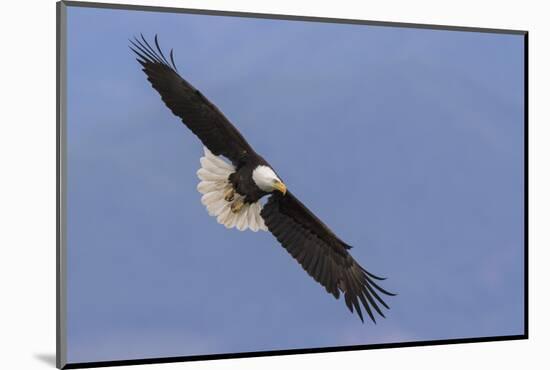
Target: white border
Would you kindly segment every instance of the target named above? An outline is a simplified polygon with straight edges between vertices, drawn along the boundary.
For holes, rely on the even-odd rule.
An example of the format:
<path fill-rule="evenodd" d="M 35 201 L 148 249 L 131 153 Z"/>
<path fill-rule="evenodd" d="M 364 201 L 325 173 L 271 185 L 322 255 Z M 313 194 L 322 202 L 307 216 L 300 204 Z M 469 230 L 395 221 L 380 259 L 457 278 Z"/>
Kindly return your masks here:
<path fill-rule="evenodd" d="M 53 368 L 52 357 L 55 351 L 55 2 L 51 0 L 4 2 L 0 28 L 2 37 L 1 80 L 2 92 L 0 146 L 1 190 L 0 194 L 1 220 L 0 245 L 2 253 L 0 273 L 3 303 L 0 307 L 2 348 L 1 367 L 10 369 Z M 135 4 L 357 19 L 527 30 L 530 34 L 530 187 L 530 287 L 530 341 L 470 344 L 336 353 L 151 365 L 132 368 L 195 369 L 245 369 L 293 367 L 342 368 L 411 368 L 440 369 L 489 368 L 514 369 L 548 363 L 543 355 L 550 342 L 549 331 L 548 267 L 550 242 L 546 212 L 549 200 L 550 178 L 548 174 L 550 118 L 548 114 L 548 76 L 550 35 L 546 9 L 543 1 L 459 1 L 397 0 L 374 3 L 346 0 L 328 2 L 295 0 L 171 1 L 127 1 Z"/>

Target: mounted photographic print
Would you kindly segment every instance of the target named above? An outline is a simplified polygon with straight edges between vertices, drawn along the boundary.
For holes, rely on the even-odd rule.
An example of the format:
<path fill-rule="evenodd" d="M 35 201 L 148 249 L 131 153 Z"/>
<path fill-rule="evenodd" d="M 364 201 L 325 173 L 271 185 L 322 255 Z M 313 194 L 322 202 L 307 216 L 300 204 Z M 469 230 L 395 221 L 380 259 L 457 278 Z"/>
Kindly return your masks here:
<path fill-rule="evenodd" d="M 526 79 L 527 33 L 523 31 L 480 29 L 335 19 L 60 1 L 58 5 L 58 368 L 69 368 L 363 349 L 527 338 L 526 188 L 527 112 Z"/>

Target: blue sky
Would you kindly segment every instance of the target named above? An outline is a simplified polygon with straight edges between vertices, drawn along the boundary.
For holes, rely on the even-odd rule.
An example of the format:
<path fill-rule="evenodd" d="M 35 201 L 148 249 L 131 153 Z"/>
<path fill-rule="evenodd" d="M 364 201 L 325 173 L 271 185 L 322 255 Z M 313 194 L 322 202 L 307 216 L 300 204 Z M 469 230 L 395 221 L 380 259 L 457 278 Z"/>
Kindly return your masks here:
<path fill-rule="evenodd" d="M 68 10 L 68 361 L 75 362 L 252 351 L 519 334 L 523 333 L 523 113 L 523 36 L 226 17 L 78 8 Z M 214 102 L 272 165 L 299 198 L 353 248 L 352 255 L 371 272 L 388 277 L 383 286 L 400 295 L 387 300 L 391 307 L 386 319 L 364 324 L 312 280 L 270 234 L 227 230 L 206 213 L 196 188 L 202 145 L 161 102 L 127 47 L 128 39 L 141 32 L 150 37 L 157 33 L 164 48 L 173 48 L 180 73 Z"/>

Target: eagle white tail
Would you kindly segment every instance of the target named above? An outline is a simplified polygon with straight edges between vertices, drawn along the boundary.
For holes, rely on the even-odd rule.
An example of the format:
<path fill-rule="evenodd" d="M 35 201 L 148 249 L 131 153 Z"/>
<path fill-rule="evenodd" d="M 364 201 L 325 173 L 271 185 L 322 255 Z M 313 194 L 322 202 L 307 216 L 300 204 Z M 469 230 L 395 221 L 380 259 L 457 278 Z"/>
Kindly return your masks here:
<path fill-rule="evenodd" d="M 230 192 L 232 188 L 232 184 L 228 180 L 230 174 L 235 171 L 235 167 L 221 158 L 213 154 L 204 146 L 204 156 L 200 158 L 201 167 L 197 172 L 200 181 L 196 189 L 203 195 L 201 199 L 202 204 L 206 206 L 209 215 L 216 217 L 218 223 L 222 224 L 227 228 L 236 228 L 241 231 L 249 229 L 255 232 L 259 230 L 268 230 L 260 213 L 262 206 L 259 202 L 243 205 L 238 212 L 232 212 L 231 207 L 232 203 L 242 201 L 243 196 L 235 192 L 232 200 L 228 202 L 225 198 L 226 194 Z"/>

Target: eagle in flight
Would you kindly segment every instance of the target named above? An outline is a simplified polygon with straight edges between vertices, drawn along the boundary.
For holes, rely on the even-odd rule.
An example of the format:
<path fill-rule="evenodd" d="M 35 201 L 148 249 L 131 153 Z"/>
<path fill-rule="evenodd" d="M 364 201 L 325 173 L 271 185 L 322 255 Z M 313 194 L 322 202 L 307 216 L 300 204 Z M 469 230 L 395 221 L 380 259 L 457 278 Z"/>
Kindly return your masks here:
<path fill-rule="evenodd" d="M 267 161 L 258 154 L 220 110 L 199 91 L 179 75 L 171 50 L 169 55 L 170 61 L 165 57 L 155 35 L 153 48 L 141 34 L 141 39 L 130 40 L 130 49 L 137 55 L 137 59 L 148 79 L 166 105 L 201 141 L 204 146 L 204 156 L 200 158 L 201 167 L 197 173 L 200 181 L 196 189 L 203 194 L 201 200 L 210 215 L 227 228 L 236 228 L 241 231 L 248 229 L 255 231 L 269 231 L 312 278 L 320 284 L 337 299 L 343 294 L 346 305 L 351 312 L 355 311 L 363 322 L 362 306 L 372 320 L 376 323 L 374 311 L 385 317 L 379 305 L 389 308 L 380 295 L 395 295 L 381 288 L 376 281 L 385 280 L 365 270 L 349 253 L 350 246 L 343 241 L 326 225 L 295 197 Z M 259 201 L 264 197 L 269 197 L 264 205 Z"/>

